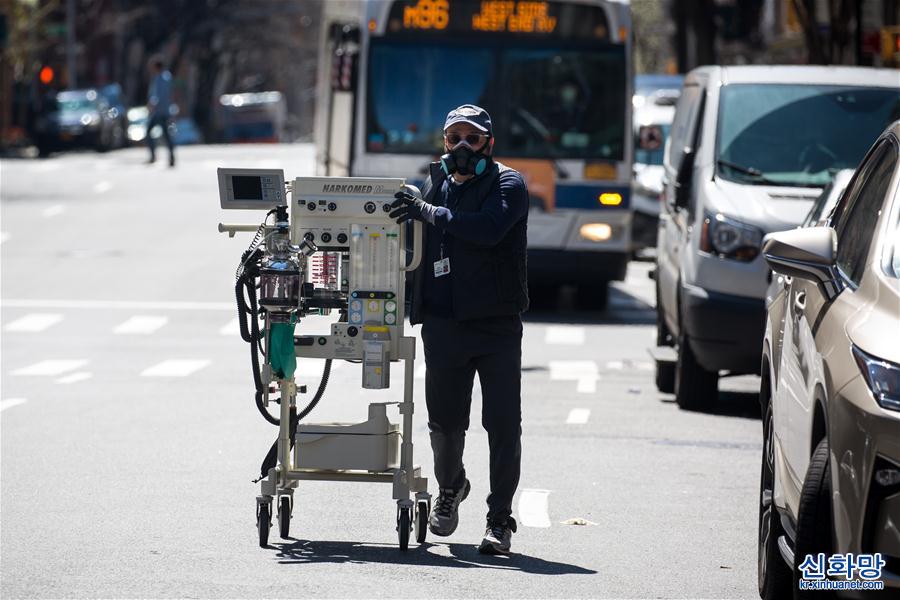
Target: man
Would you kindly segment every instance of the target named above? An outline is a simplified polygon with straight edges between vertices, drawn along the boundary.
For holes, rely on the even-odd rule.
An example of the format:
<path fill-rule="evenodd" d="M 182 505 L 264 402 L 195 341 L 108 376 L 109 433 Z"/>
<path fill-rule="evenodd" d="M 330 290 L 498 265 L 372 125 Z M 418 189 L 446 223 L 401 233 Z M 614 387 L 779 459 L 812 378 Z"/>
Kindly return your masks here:
<path fill-rule="evenodd" d="M 169 167 L 175 167 L 174 145 L 169 132 L 171 101 L 172 76 L 170 72 L 164 69 L 164 64 L 161 59 L 157 58 L 151 62 L 151 81 L 148 91 L 148 99 L 147 106 L 149 114 L 146 137 L 150 153 L 149 163 L 155 163 L 156 142 L 151 133 L 155 126 L 160 126 L 169 152 Z"/>
<path fill-rule="evenodd" d="M 444 125 L 444 155 L 432 166 L 420 200 L 405 192 L 398 193 L 391 213 L 400 223 L 413 218 L 426 223 L 423 262 L 413 275 L 411 323 L 421 323 L 426 365 L 426 399 L 435 473 L 440 490 L 429 519 L 429 529 L 437 536 L 450 536 L 458 526 L 458 506 L 467 496 L 471 487 L 462 462 L 465 434 L 468 428 L 473 382 L 476 371 L 481 381 L 483 400 L 482 424 L 488 432 L 490 456 L 490 493 L 488 497 L 487 529 L 478 550 L 490 554 L 507 554 L 516 523 L 511 515 L 513 497 L 519 481 L 521 454 L 521 313 L 527 309 L 526 252 L 528 193 L 521 174 L 492 160 L 494 141 L 490 116 L 480 107 L 465 104 L 449 113 Z"/>

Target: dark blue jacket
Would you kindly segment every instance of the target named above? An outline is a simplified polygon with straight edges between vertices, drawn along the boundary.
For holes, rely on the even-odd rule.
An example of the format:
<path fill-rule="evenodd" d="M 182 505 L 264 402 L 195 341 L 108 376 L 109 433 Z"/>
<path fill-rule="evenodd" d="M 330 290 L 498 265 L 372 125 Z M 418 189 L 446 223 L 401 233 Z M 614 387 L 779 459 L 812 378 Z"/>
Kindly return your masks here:
<path fill-rule="evenodd" d="M 453 216 L 445 228 L 425 225 L 423 248 L 429 248 L 429 236 L 440 236 L 445 240 L 444 251 L 450 262 L 449 284 L 442 288 L 448 290 L 452 318 L 459 321 L 518 314 L 528 309 L 527 276 L 527 220 L 529 204 L 527 188 L 520 173 L 499 163 L 494 163 L 486 173 L 461 184 L 455 206 L 448 206 Z M 433 261 L 426 253 L 420 265 L 413 274 L 410 319 L 413 324 L 421 323 L 427 309 L 423 303 L 426 278 L 434 278 Z M 442 193 L 445 177 L 438 163 L 433 163 L 422 191 L 426 202 L 442 206 L 446 193 Z"/>

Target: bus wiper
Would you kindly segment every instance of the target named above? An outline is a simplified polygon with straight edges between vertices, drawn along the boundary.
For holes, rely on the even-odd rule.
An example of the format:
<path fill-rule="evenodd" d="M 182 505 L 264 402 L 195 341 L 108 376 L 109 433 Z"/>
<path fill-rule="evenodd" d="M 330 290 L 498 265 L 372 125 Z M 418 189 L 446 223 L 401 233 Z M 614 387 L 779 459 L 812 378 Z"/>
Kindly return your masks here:
<path fill-rule="evenodd" d="M 754 177 L 758 182 L 765 183 L 776 185 L 780 184 L 768 178 L 758 169 L 751 167 L 744 166 L 722 159 L 717 159 L 717 165 L 724 166 L 741 173 Z"/>

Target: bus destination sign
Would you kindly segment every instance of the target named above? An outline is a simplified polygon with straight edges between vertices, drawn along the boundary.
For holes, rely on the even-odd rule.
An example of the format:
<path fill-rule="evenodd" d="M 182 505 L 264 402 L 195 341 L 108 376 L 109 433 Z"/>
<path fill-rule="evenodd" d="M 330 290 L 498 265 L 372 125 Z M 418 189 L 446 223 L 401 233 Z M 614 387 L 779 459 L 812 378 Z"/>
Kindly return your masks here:
<path fill-rule="evenodd" d="M 390 35 L 405 32 L 436 32 L 473 33 L 486 32 L 490 33 L 607 39 L 609 34 L 607 17 L 602 7 L 576 3 L 530 0 L 395 0 L 390 13 L 387 31 Z"/>

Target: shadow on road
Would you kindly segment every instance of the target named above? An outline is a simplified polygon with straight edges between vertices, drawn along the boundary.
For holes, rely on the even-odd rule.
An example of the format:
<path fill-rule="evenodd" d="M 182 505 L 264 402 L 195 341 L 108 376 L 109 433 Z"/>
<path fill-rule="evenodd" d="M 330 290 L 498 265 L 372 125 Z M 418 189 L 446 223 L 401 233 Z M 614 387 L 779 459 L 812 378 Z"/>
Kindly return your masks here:
<path fill-rule="evenodd" d="M 475 568 L 511 570 L 540 575 L 596 574 L 596 571 L 573 565 L 545 560 L 535 557 L 517 554 L 506 556 L 481 555 L 473 544 L 446 544 L 452 556 L 444 556 L 428 551 L 439 546 L 427 542 L 404 552 L 399 551 L 398 547 L 393 545 L 376 545 L 353 542 L 296 540 L 290 543 L 270 545 L 269 547 L 278 550 L 276 555 L 282 564 L 333 563 L 375 563 L 425 566 L 430 567 Z"/>
<path fill-rule="evenodd" d="M 719 391 L 718 400 L 715 405 L 703 411 L 704 414 L 742 418 L 757 420 L 761 419 L 759 400 L 759 394 L 754 392 L 726 391 Z M 665 396 L 661 401 L 674 404 L 675 400 L 673 396 Z"/>
<path fill-rule="evenodd" d="M 531 306 L 523 316 L 524 322 L 541 323 L 557 323 L 591 325 L 615 324 L 634 325 L 656 324 L 655 307 L 618 286 L 610 286 L 608 304 L 606 310 L 592 310 L 579 305 L 574 288 L 566 286 L 553 297 L 539 296 L 531 298 Z"/>

